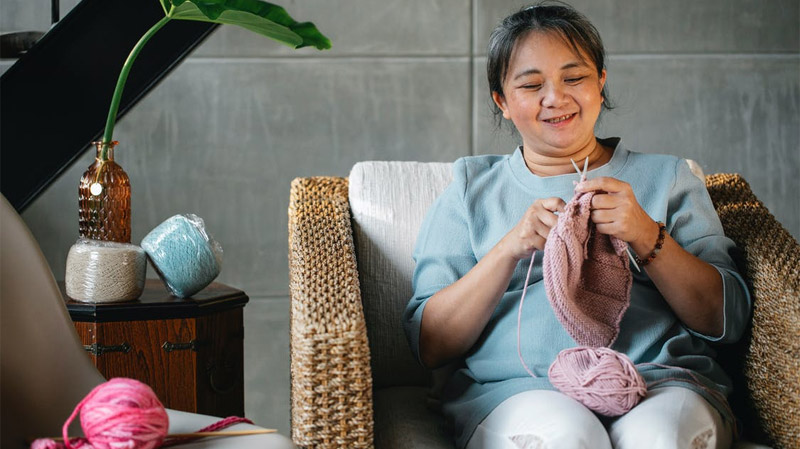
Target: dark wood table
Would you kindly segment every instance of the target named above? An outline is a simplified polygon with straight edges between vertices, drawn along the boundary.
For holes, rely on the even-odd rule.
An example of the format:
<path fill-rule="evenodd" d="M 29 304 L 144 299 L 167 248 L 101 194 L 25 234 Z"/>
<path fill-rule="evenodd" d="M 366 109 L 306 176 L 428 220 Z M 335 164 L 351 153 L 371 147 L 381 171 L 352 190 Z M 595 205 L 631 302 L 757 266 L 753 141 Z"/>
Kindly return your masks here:
<path fill-rule="evenodd" d="M 243 329 L 243 307 L 250 300 L 244 292 L 220 283 L 213 283 L 191 298 L 183 299 L 172 297 L 159 279 L 148 279 L 143 294 L 138 300 L 111 304 L 97 304 L 74 301 L 66 295 L 63 282 L 61 286 L 68 310 L 84 346 L 99 371 L 108 379 L 115 377 L 128 377 L 142 381 L 151 387 L 165 406 L 173 409 L 219 416 L 244 416 Z"/>

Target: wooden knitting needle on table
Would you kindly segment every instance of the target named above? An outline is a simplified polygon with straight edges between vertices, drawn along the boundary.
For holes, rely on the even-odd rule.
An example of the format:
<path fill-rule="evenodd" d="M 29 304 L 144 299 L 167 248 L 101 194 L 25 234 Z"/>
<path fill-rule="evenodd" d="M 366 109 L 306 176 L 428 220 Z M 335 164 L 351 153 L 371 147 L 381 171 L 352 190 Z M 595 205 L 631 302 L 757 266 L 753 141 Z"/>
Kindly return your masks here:
<path fill-rule="evenodd" d="M 277 433 L 277 429 L 252 429 L 248 430 L 213 431 L 203 432 L 198 432 L 175 434 L 169 434 L 165 436 L 165 440 L 178 439 L 192 439 L 210 437 L 222 437 L 241 436 L 261 434 Z M 63 437 L 50 437 L 49 439 L 56 441 L 63 441 Z"/>
<path fill-rule="evenodd" d="M 244 430 L 218 431 L 198 432 L 178 434 L 169 434 L 165 437 L 168 439 L 179 438 L 199 438 L 208 437 L 231 436 L 239 436 L 274 433 L 278 431 L 275 429 L 253 429 L 249 430 Z"/>
<path fill-rule="evenodd" d="M 588 165 L 588 157 L 585 159 L 583 173 L 573 159 L 570 160 L 578 175 L 579 175 L 581 180 L 584 180 L 586 176 Z M 642 272 L 631 252 L 629 246 L 626 246 L 626 251 L 628 255 L 630 260 L 638 272 Z"/>

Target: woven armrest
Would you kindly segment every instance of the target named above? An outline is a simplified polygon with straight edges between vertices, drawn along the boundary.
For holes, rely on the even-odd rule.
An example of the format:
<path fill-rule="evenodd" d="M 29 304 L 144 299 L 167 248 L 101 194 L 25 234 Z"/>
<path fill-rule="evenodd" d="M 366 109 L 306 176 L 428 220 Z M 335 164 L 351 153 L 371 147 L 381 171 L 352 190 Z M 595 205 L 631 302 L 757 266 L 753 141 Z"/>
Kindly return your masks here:
<path fill-rule="evenodd" d="M 746 182 L 739 175 L 715 174 L 706 177 L 706 185 L 727 236 L 732 239 L 743 253 L 745 264 L 743 273 L 750 287 L 753 299 L 752 336 L 744 347 L 742 370 L 747 386 L 748 401 L 754 409 L 763 431 L 776 448 L 800 448 L 800 245 L 755 196 Z"/>
<path fill-rule="evenodd" d="M 372 381 L 369 350 L 357 271 L 349 208 L 347 179 L 330 177 L 296 178 L 291 185 L 289 213 L 289 247 L 291 314 L 291 402 L 292 436 L 295 444 L 301 447 L 367 448 L 373 445 Z"/>

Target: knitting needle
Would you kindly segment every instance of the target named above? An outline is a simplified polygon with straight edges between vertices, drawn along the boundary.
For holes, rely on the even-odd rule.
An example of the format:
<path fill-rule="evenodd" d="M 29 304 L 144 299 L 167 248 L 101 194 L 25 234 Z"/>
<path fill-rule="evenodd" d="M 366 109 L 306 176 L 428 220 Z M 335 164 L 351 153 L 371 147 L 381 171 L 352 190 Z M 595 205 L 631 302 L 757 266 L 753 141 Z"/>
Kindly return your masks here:
<path fill-rule="evenodd" d="M 252 430 L 226 431 L 198 432 L 179 434 L 169 434 L 165 437 L 169 439 L 176 438 L 198 438 L 205 437 L 228 436 L 238 436 L 274 433 L 278 431 L 275 429 L 250 429 Z"/>
<path fill-rule="evenodd" d="M 277 432 L 277 429 L 251 429 L 249 430 L 216 431 L 208 432 L 199 432 L 176 434 L 170 434 L 166 435 L 165 439 L 182 438 L 197 438 L 212 437 L 235 436 L 241 436 L 259 434 L 268 434 Z M 48 439 L 56 441 L 63 441 L 63 437 L 52 437 Z"/>
<path fill-rule="evenodd" d="M 581 172 L 581 171 L 578 166 L 573 159 L 570 159 L 571 162 L 576 171 L 581 178 L 583 175 Z M 587 159 L 588 161 L 588 158 Z"/>
<path fill-rule="evenodd" d="M 626 250 L 630 259 L 630 260 L 634 266 L 636 268 L 637 272 L 641 272 L 641 270 L 633 257 L 633 256 L 630 251 L 630 248 L 626 246 Z"/>
<path fill-rule="evenodd" d="M 588 167 L 588 156 L 584 163 L 584 169 L 582 173 L 578 166 L 572 158 L 570 160 L 577 173 L 581 179 L 585 179 Z M 637 272 L 641 272 L 640 268 L 636 262 L 628 246 L 626 246 L 626 251 L 632 264 L 636 268 Z"/>
<path fill-rule="evenodd" d="M 584 163 L 584 167 L 583 172 L 581 176 L 584 177 L 586 176 L 588 167 L 588 156 L 587 156 Z"/>

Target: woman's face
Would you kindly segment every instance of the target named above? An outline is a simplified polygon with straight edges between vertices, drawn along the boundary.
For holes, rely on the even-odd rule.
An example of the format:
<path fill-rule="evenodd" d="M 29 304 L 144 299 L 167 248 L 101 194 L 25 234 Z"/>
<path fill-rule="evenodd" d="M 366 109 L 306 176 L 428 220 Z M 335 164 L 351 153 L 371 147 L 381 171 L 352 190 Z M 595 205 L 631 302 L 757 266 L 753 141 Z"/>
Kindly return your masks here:
<path fill-rule="evenodd" d="M 512 55 L 503 85 L 504 96 L 494 91 L 493 98 L 502 111 L 505 118 L 511 120 L 522 136 L 524 149 L 547 157 L 562 157 L 571 155 L 590 145 L 594 145 L 594 126 L 600 112 L 603 99 L 601 94 L 605 79 L 605 70 L 599 75 L 586 54 L 579 57 L 561 37 L 551 33 L 531 32 L 517 43 Z"/>

